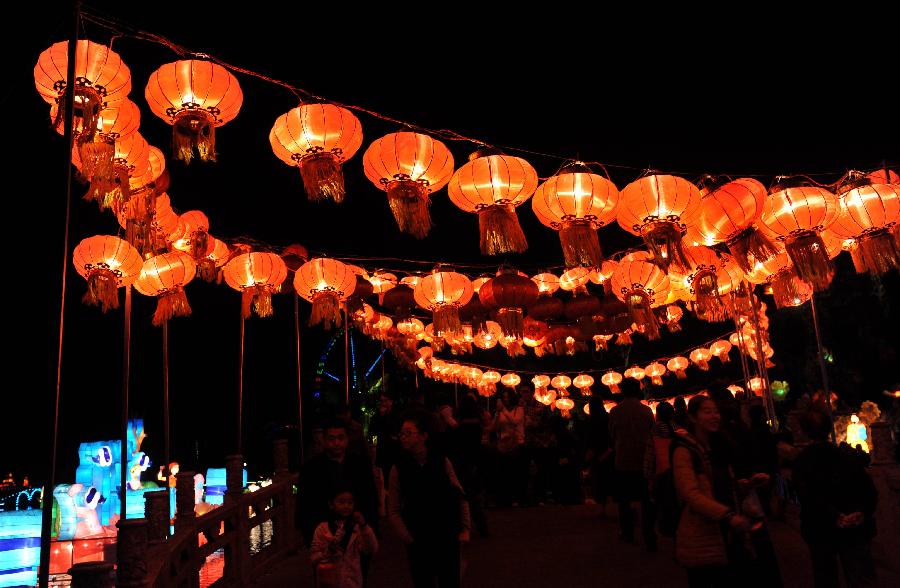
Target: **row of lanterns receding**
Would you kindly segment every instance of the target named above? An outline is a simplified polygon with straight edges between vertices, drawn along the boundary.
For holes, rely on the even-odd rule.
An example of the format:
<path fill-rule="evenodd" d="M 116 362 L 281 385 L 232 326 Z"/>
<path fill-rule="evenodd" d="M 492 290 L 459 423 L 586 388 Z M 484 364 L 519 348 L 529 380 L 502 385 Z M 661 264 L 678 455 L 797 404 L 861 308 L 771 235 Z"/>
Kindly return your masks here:
<path fill-rule="evenodd" d="M 581 164 L 571 164 L 539 186 L 535 169 L 523 159 L 482 148 L 454 173 L 453 156 L 442 142 L 420 133 L 402 132 L 385 135 L 371 144 L 363 157 L 365 175 L 386 194 L 399 229 L 421 239 L 431 227 L 429 196 L 447 184 L 450 200 L 462 210 L 478 214 L 482 252 L 489 255 L 525 251 L 527 244 L 514 210 L 529 199 L 540 222 L 559 232 L 566 266 L 600 268 L 602 261 L 596 230 L 616 220 L 623 229 L 643 238 L 654 262 L 666 271 L 671 266 L 686 273 L 693 265 L 685 244 L 727 245 L 741 270 L 751 274 L 786 252 L 795 275 L 818 291 L 828 287 L 833 271 L 826 250 L 830 239 L 851 251 L 857 271 L 880 273 L 900 266 L 897 227 L 900 216 L 900 181 L 895 173 L 881 170 L 867 176 L 851 172 L 835 194 L 802 178 L 785 179 L 768 190 L 755 179 L 704 178 L 699 187 L 678 176 L 649 173 L 619 191 L 612 182 Z M 130 73 L 120 57 L 108 48 L 85 40 L 78 42 L 76 64 L 76 111 L 79 148 L 73 156 L 92 185 L 90 194 L 105 206 L 116 200 L 130 218 L 148 206 L 125 206 L 131 185 L 158 178 L 165 163 L 137 134 L 140 112 L 126 97 L 131 88 Z M 215 129 L 236 117 L 244 99 L 238 81 L 227 69 L 207 60 L 183 60 L 163 65 L 151 75 L 144 93 L 152 112 L 173 126 L 173 147 L 177 159 L 215 159 Z M 278 118 L 269 133 L 274 154 L 287 164 L 298 166 L 310 200 L 344 200 L 341 165 L 363 145 L 360 121 L 348 110 L 331 104 L 303 104 Z M 58 122 L 66 81 L 67 46 L 63 41 L 42 53 L 35 68 L 35 84 Z M 653 288 L 644 283 L 640 293 L 625 293 L 642 313 Z M 637 267 L 638 274 L 661 285 L 649 269 Z M 700 287 L 702 299 L 710 289 L 709 278 Z"/>

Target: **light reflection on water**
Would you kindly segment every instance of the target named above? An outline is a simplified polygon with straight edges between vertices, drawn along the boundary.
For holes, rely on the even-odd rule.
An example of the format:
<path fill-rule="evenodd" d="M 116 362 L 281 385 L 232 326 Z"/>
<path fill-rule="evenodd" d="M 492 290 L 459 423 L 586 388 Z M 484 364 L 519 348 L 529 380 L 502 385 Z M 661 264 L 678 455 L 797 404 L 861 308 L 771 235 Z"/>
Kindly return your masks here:
<path fill-rule="evenodd" d="M 273 530 L 272 520 L 268 520 L 257 526 L 251 529 L 249 538 L 250 542 L 250 550 L 253 555 L 257 554 L 264 549 L 272 544 Z"/>

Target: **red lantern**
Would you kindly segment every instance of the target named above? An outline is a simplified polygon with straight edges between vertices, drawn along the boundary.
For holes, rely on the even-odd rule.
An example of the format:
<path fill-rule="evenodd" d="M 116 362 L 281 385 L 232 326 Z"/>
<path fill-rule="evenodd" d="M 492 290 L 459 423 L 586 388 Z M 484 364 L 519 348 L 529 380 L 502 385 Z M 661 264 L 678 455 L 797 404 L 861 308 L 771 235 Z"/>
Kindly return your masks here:
<path fill-rule="evenodd" d="M 540 296 L 532 305 L 528 307 L 528 316 L 536 320 L 545 321 L 555 319 L 562 315 L 564 309 L 564 305 L 562 301 L 551 296 Z"/>
<path fill-rule="evenodd" d="M 724 183 L 717 178 L 709 178 L 706 182 L 701 183 L 702 200 L 698 217 L 695 224 L 688 232 L 688 240 L 696 240 L 698 244 L 709 246 L 720 243 L 726 243 L 740 267 L 749 272 L 755 261 L 764 262 L 777 254 L 778 250 L 766 236 L 756 228 L 755 223 L 761 216 L 768 193 L 764 185 L 754 179 L 742 178 Z"/>
<path fill-rule="evenodd" d="M 560 286 L 558 277 L 551 273 L 541 273 L 531 277 L 531 279 L 537 284 L 540 296 L 551 295 L 557 291 Z"/>
<path fill-rule="evenodd" d="M 685 269 L 690 265 L 682 250 L 682 241 L 687 225 L 692 223 L 699 213 L 701 198 L 699 189 L 693 184 L 677 176 L 652 174 L 643 177 L 628 185 L 622 192 L 617 214 L 617 220 L 620 226 L 629 232 L 642 237 L 658 263 L 666 268 L 672 263 Z"/>
<path fill-rule="evenodd" d="M 272 293 L 277 292 L 287 275 L 287 267 L 279 256 L 273 253 L 255 252 L 238 255 L 230 260 L 223 270 L 225 282 L 234 289 L 242 293 L 242 315 L 245 319 L 251 316 L 251 306 L 258 316 L 263 317 L 271 316 L 273 312 L 272 305 Z"/>
<path fill-rule="evenodd" d="M 900 222 L 900 184 L 875 183 L 858 173 L 851 172 L 847 182 L 843 185 L 839 194 L 840 211 L 836 221 L 828 228 L 831 233 L 843 240 L 854 239 L 857 245 L 851 254 L 858 271 L 862 270 L 877 275 L 900 268 L 900 248 L 890 233 L 890 228 Z"/>
<path fill-rule="evenodd" d="M 390 207 L 400 230 L 420 239 L 427 235 L 431 227 L 431 220 L 429 212 L 429 195 L 448 183 L 453 173 L 453 156 L 444 144 L 426 135 L 410 132 L 399 132 L 384 136 L 371 144 L 364 154 L 363 160 L 365 176 L 382 190 L 386 191 Z"/>
<path fill-rule="evenodd" d="M 145 91 L 145 97 L 152 112 L 173 126 L 173 146 L 175 158 L 189 163 L 196 155 L 202 161 L 216 161 L 215 141 L 215 129 L 235 118 L 239 112 L 243 99 L 242 91 L 237 79 L 225 68 L 209 61 L 193 60 L 180 60 L 162 66 L 150 75 Z"/>
<path fill-rule="evenodd" d="M 299 167 L 307 196 L 312 201 L 331 199 L 338 203 L 342 202 L 345 195 L 344 181 L 341 165 L 356 153 L 362 142 L 361 122 L 348 110 L 331 104 L 304 104 L 279 117 L 270 131 L 269 138 L 274 154 L 286 164 Z"/>
<path fill-rule="evenodd" d="M 468 303 L 472 297 L 473 291 L 471 281 L 465 276 L 456 272 L 444 271 L 436 267 L 433 272 L 423 278 L 414 289 L 414 295 L 417 305 L 433 312 L 433 321 L 436 335 L 452 334 L 461 333 L 461 324 L 459 318 L 459 308 Z"/>
<path fill-rule="evenodd" d="M 307 249 L 303 246 L 295 243 L 285 248 L 282 253 L 282 257 L 289 270 L 295 272 L 308 260 L 309 256 Z"/>
<path fill-rule="evenodd" d="M 521 382 L 521 377 L 514 373 L 507 373 L 501 377 L 501 383 L 509 388 L 515 389 Z"/>
<path fill-rule="evenodd" d="M 520 340 L 523 336 L 523 309 L 529 307 L 538 300 L 538 286 L 530 279 L 520 275 L 514 270 L 503 270 L 495 277 L 482 285 L 479 294 L 479 298 L 486 307 L 497 311 L 497 321 L 501 326 L 504 336 Z"/>
<path fill-rule="evenodd" d="M 833 276 L 833 267 L 827 255 L 820 233 L 831 225 L 837 218 L 840 208 L 837 197 L 829 191 L 819 187 L 802 185 L 795 187 L 787 187 L 778 184 L 765 204 L 761 219 L 766 229 L 784 243 L 788 253 L 800 278 L 811 283 L 816 291 L 827 289 Z"/>
<path fill-rule="evenodd" d="M 99 235 L 82 240 L 75 248 L 73 254 L 73 263 L 78 273 L 88 281 L 88 289 L 83 298 L 83 303 L 101 306 L 103 313 L 118 307 L 118 287 L 130 285 L 139 277 L 143 261 L 138 251 L 125 241 L 113 236 Z"/>
<path fill-rule="evenodd" d="M 710 249 L 703 246 L 693 246 L 685 248 L 685 254 L 690 264 L 687 271 L 682 271 L 678 268 L 673 266 L 670 271 L 671 282 L 677 281 L 690 291 L 696 303 L 696 313 L 699 318 L 712 322 L 719 322 L 728 318 L 727 308 L 722 302 L 719 296 L 718 274 L 724 269 L 724 262 Z"/>
<path fill-rule="evenodd" d="M 658 324 L 652 308 L 664 304 L 670 287 L 667 275 L 655 265 L 646 261 L 639 260 L 622 261 L 611 278 L 613 293 L 628 306 L 636 324 L 651 341 L 659 338 Z"/>
<path fill-rule="evenodd" d="M 619 194 L 618 190 L 612 182 L 600 175 L 591 173 L 589 168 L 580 163 L 564 168 L 562 172 L 550 178 L 537 189 L 532 200 L 532 206 L 536 216 L 544 225 L 558 231 L 566 265 L 570 267 L 577 266 L 599 267 L 603 259 L 596 230 L 615 220 Z"/>
<path fill-rule="evenodd" d="M 169 253 L 165 253 L 152 257 L 144 262 L 139 277 L 134 284 L 136 290 L 142 294 L 149 296 L 155 296 L 159 299 L 152 323 L 156 326 L 160 326 L 173 317 L 191 315 L 191 309 L 184 291 L 184 286 L 192 280 L 196 273 L 196 265 L 191 257 L 181 252 L 176 251 Z"/>
<path fill-rule="evenodd" d="M 688 359 L 680 356 L 678 356 L 668 360 L 666 366 L 668 370 L 674 372 L 678 379 L 686 379 L 686 375 L 685 371 L 688 366 L 689 368 L 690 363 Z"/>
<path fill-rule="evenodd" d="M 662 386 L 662 376 L 666 374 L 667 368 L 661 363 L 655 362 L 648 365 L 645 369 L 645 374 L 651 378 L 651 384 L 658 386 Z"/>
<path fill-rule="evenodd" d="M 692 362 L 694 362 L 701 370 L 705 371 L 709 370 L 708 362 L 712 355 L 708 349 L 700 347 L 692 351 L 689 356 Z"/>
<path fill-rule="evenodd" d="M 135 132 L 123 139 L 115 142 L 115 151 L 112 161 L 105 163 L 83 161 L 78 149 L 72 150 L 72 162 L 91 184 L 84 199 L 97 201 L 101 209 L 111 208 L 118 210 L 127 204 L 131 196 L 130 185 L 130 178 L 145 175 L 149 169 L 149 160 L 150 146 L 139 133 Z"/>
<path fill-rule="evenodd" d="M 646 375 L 644 369 L 638 366 L 632 366 L 624 371 L 624 377 L 633 379 L 637 381 L 642 389 L 644 388 L 643 380 Z"/>
<path fill-rule="evenodd" d="M 130 71 L 118 55 L 107 47 L 87 40 L 80 40 L 76 43 L 74 106 L 75 129 L 82 129 L 80 141 L 90 141 L 96 129 L 101 111 L 125 100 L 131 89 Z M 44 101 L 57 108 L 54 126 L 60 127 L 65 93 L 68 83 L 68 41 L 63 41 L 54 44 L 40 55 L 34 69 L 34 76 L 36 88 Z"/>
<path fill-rule="evenodd" d="M 559 280 L 559 284 L 562 289 L 568 291 L 575 291 L 580 289 L 588 283 L 590 279 L 590 269 L 583 267 L 576 267 L 568 270 L 561 275 Z"/>
<path fill-rule="evenodd" d="M 334 325 L 341 325 L 340 308 L 340 302 L 347 299 L 354 291 L 356 283 L 356 274 L 350 270 L 348 266 L 337 260 L 326 258 L 316 258 L 307 262 L 296 271 L 294 279 L 294 288 L 297 294 L 306 300 L 312 303 L 312 310 L 309 322 L 310 326 L 322 323 L 325 329 L 330 329 Z"/>
<path fill-rule="evenodd" d="M 591 396 L 592 392 L 590 387 L 594 384 L 594 378 L 589 375 L 585 374 L 579 374 L 574 378 L 572 383 L 580 390 L 583 396 Z"/>
<path fill-rule="evenodd" d="M 452 202 L 463 211 L 479 214 L 480 246 L 482 254 L 491 255 L 526 251 L 527 242 L 517 219 L 515 209 L 529 199 L 534 192 L 538 182 L 537 172 L 522 158 L 493 153 L 488 150 L 481 150 L 471 155 L 469 162 L 454 173 L 448 185 L 448 194 Z"/>
<path fill-rule="evenodd" d="M 211 253 L 215 245 L 214 240 L 209 237 L 209 220 L 203 212 L 198 210 L 191 210 L 180 215 L 179 219 L 183 228 L 182 236 L 172 243 L 172 248 L 189 254 L 197 261 L 204 259 Z"/>
<path fill-rule="evenodd" d="M 621 391 L 618 385 L 622 380 L 622 376 L 620 373 L 613 371 L 607 371 L 601 378 L 601 382 L 608 387 L 612 393 L 618 393 Z"/>
<path fill-rule="evenodd" d="M 226 264 L 230 259 L 232 253 L 227 244 L 220 240 L 210 236 L 213 242 L 212 252 L 198 262 L 198 271 L 202 279 L 208 282 L 215 281 L 217 274 L 217 270 Z"/>
<path fill-rule="evenodd" d="M 718 358 L 722 363 L 726 363 L 730 361 L 729 357 L 729 353 L 733 345 L 727 340 L 718 340 L 711 345 L 709 349 L 710 353 Z"/>

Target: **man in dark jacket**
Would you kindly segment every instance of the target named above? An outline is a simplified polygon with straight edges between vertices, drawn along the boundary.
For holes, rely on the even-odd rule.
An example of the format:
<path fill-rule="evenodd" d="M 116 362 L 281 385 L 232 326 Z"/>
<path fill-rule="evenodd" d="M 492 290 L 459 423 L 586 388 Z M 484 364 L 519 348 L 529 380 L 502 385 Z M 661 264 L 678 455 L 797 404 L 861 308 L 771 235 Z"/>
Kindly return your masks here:
<path fill-rule="evenodd" d="M 854 456 L 829 443 L 828 438 L 831 431 L 831 422 L 824 410 L 815 408 L 801 416 L 799 424 L 811 441 L 794 462 L 793 480 L 801 505 L 801 534 L 809 546 L 816 588 L 839 586 L 837 564 L 840 559 L 848 587 L 875 586 L 875 568 L 871 553 L 871 541 L 876 532 L 874 515 L 877 503 L 877 491 L 869 475 Z"/>
<path fill-rule="evenodd" d="M 298 518 L 303 539 L 308 546 L 312 538 L 316 526 L 329 518 L 330 509 L 328 503 L 337 488 L 348 488 L 352 491 L 357 509 L 362 513 L 366 521 L 377 534 L 379 517 L 378 501 L 372 466 L 368 457 L 348 450 L 349 440 L 348 424 L 338 420 L 327 423 L 323 428 L 324 452 L 309 459 L 302 469 L 300 477 L 300 490 L 298 500 Z"/>

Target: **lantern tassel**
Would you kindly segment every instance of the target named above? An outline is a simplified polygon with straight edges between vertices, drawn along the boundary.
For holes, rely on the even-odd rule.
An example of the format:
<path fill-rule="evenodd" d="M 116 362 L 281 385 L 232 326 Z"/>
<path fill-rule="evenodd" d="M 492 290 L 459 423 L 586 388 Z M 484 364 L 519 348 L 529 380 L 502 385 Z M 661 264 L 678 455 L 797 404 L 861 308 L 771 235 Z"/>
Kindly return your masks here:
<path fill-rule="evenodd" d="M 514 209 L 511 205 L 501 205 L 497 204 L 483 208 L 478 212 L 480 236 L 480 248 L 483 255 L 494 255 L 510 253 L 520 253 L 526 251 L 528 247 L 527 241 Z"/>
<path fill-rule="evenodd" d="M 152 324 L 155 326 L 160 326 L 165 322 L 175 317 L 186 316 L 190 316 L 192 312 L 185 293 L 181 287 L 160 296 L 158 302 L 156 310 L 153 317 Z"/>
<path fill-rule="evenodd" d="M 778 273 L 771 278 L 771 282 L 773 295 L 777 308 L 783 308 L 797 306 L 808 299 L 808 290 L 804 291 L 802 282 L 793 270 L 786 270 Z"/>
<path fill-rule="evenodd" d="M 621 346 L 625 346 L 634 344 L 632 339 L 630 331 L 626 330 L 618 334 L 615 344 Z"/>
<path fill-rule="evenodd" d="M 776 245 L 754 226 L 750 226 L 726 244 L 741 269 L 746 273 L 750 274 L 756 262 L 763 264 L 778 254 L 779 250 Z"/>
<path fill-rule="evenodd" d="M 827 289 L 833 277 L 834 269 L 832 264 L 827 255 L 825 246 L 820 236 L 812 232 L 805 232 L 787 239 L 785 245 L 786 250 L 792 261 L 798 276 L 803 280 L 810 283 L 816 292 Z"/>
<path fill-rule="evenodd" d="M 462 328 L 458 312 L 458 306 L 454 305 L 446 305 L 435 308 L 433 312 L 433 322 L 435 335 L 442 337 L 462 332 Z"/>
<path fill-rule="evenodd" d="M 651 381 L 652 385 L 658 386 L 662 386 L 663 385 L 663 381 L 661 377 L 662 376 L 651 376 Z"/>
<path fill-rule="evenodd" d="M 522 344 L 519 340 L 515 340 L 508 343 L 505 348 L 508 356 L 513 358 L 517 356 L 525 354 L 525 350 Z"/>
<path fill-rule="evenodd" d="M 181 160 L 188 164 L 196 157 L 203 161 L 216 161 L 215 144 L 215 121 L 209 112 L 198 110 L 187 110 L 176 114 L 173 125 L 173 151 L 175 159 Z"/>
<path fill-rule="evenodd" d="M 696 305 L 696 311 L 697 317 L 709 322 L 720 322 L 726 320 L 727 316 L 726 308 L 718 294 L 717 276 L 714 270 L 705 269 L 695 274 L 692 285 L 694 290 Z"/>
<path fill-rule="evenodd" d="M 102 142 L 85 142 L 80 145 L 79 149 L 79 153 L 81 161 L 81 173 L 87 178 L 92 179 L 96 176 L 107 178 L 113 178 L 115 174 L 113 163 L 115 148 L 114 142 L 100 141 Z"/>
<path fill-rule="evenodd" d="M 571 267 L 585 266 L 599 268 L 602 262 L 602 255 L 597 232 L 591 224 L 586 222 L 571 222 L 564 225 L 559 232 L 559 236 L 566 266 Z"/>
<path fill-rule="evenodd" d="M 881 275 L 893 269 L 900 269 L 900 248 L 888 229 L 882 229 L 863 236 L 858 241 L 857 247 L 850 253 L 858 273 L 868 272 L 874 275 Z"/>
<path fill-rule="evenodd" d="M 524 319 L 522 309 L 518 308 L 501 308 L 498 312 L 497 317 L 497 321 L 500 325 L 504 337 L 520 340 L 524 338 Z"/>
<path fill-rule="evenodd" d="M 402 180 L 389 183 L 387 194 L 389 205 L 399 228 L 403 232 L 411 235 L 418 239 L 422 239 L 429 233 L 432 223 L 428 208 L 430 204 L 426 185 L 409 180 Z"/>
<path fill-rule="evenodd" d="M 191 239 L 190 244 L 192 257 L 196 260 L 201 260 L 205 258 L 209 255 L 209 236 L 207 232 L 203 231 L 197 231 L 191 235 Z"/>
<path fill-rule="evenodd" d="M 197 264 L 197 269 L 198 273 L 203 280 L 210 283 L 216 281 L 218 272 L 215 261 L 207 257 L 201 260 Z"/>
<path fill-rule="evenodd" d="M 685 370 L 678 370 L 675 372 L 677 379 L 686 379 L 687 377 Z"/>
<path fill-rule="evenodd" d="M 252 301 L 252 307 L 258 317 L 268 317 L 273 315 L 272 296 L 272 290 L 264 285 L 256 285 L 255 287 L 247 288 L 243 290 L 242 307 L 242 311 L 244 318 L 249 318 L 250 314 L 250 304 Z"/>
<path fill-rule="evenodd" d="M 90 274 L 88 278 L 88 289 L 82 299 L 85 304 L 97 306 L 101 306 L 101 310 L 105 313 L 110 309 L 116 309 L 119 307 L 118 294 L 118 278 L 113 272 L 107 269 L 101 269 Z"/>
<path fill-rule="evenodd" d="M 313 202 L 320 202 L 329 198 L 337 203 L 341 203 L 345 196 L 345 188 L 340 159 L 333 153 L 329 152 L 320 152 L 301 158 L 299 167 L 305 190 L 309 200 Z"/>
<path fill-rule="evenodd" d="M 75 91 L 74 128 L 79 142 L 87 143 L 92 141 L 98 129 L 99 117 L 103 104 L 100 95 L 93 88 L 83 85 L 76 85 Z M 56 116 L 52 123 L 53 127 L 61 132 L 65 119 L 65 101 L 60 101 Z"/>
<path fill-rule="evenodd" d="M 631 311 L 632 316 L 640 331 L 650 340 L 656 340 L 660 338 L 657 319 L 650 305 L 650 299 L 646 294 L 640 291 L 634 291 L 628 295 L 626 303 Z"/>
<path fill-rule="evenodd" d="M 312 304 L 312 310 L 309 322 L 309 326 L 322 324 L 324 329 L 329 330 L 334 326 L 341 326 L 340 302 L 336 293 L 327 291 L 318 293 L 314 298 Z"/>
<path fill-rule="evenodd" d="M 688 273 L 691 268 L 690 263 L 685 254 L 682 242 L 684 232 L 678 224 L 668 221 L 650 222 L 641 227 L 641 234 L 646 244 L 653 254 L 657 263 L 664 269 L 668 269 L 670 264 Z"/>

